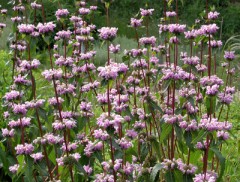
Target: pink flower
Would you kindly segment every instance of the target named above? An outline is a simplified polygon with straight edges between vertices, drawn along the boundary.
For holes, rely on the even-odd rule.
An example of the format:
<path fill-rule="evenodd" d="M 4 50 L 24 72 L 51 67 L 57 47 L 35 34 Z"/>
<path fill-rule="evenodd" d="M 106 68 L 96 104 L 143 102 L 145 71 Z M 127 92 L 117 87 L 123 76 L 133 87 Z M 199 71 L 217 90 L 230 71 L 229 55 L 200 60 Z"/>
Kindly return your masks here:
<path fill-rule="evenodd" d="M 212 11 L 208 13 L 208 19 L 213 20 L 217 19 L 220 13 L 219 13 L 216 11 L 212 12 Z"/>
<path fill-rule="evenodd" d="M 173 17 L 177 15 L 175 11 L 167 11 L 166 14 L 167 17 Z"/>
<path fill-rule="evenodd" d="M 35 28 L 35 26 L 31 24 L 20 24 L 19 26 L 18 24 L 18 29 L 20 33 L 26 34 L 30 34 L 34 32 Z"/>
<path fill-rule="evenodd" d="M 91 174 L 93 170 L 92 167 L 91 167 L 88 165 L 84 165 L 83 167 L 84 169 L 88 176 L 89 175 Z"/>
<path fill-rule="evenodd" d="M 30 155 L 34 160 L 34 162 L 40 161 L 44 156 L 41 152 L 37 152 L 39 153 L 35 153 Z"/>
<path fill-rule="evenodd" d="M 100 33 L 99 36 L 101 39 L 106 40 L 112 40 L 116 37 L 118 29 L 119 28 L 109 27 L 103 27 L 97 31 Z"/>
<path fill-rule="evenodd" d="M 235 53 L 234 55 L 235 51 L 225 51 L 224 58 L 229 61 L 231 61 L 235 59 Z"/>
<path fill-rule="evenodd" d="M 35 3 L 37 2 L 33 2 L 32 4 L 31 2 L 31 7 L 34 9 L 41 9 L 42 5 L 40 4 Z"/>
<path fill-rule="evenodd" d="M 85 8 L 83 7 L 79 9 L 79 14 L 82 15 L 86 15 L 90 13 L 90 9 L 89 8 Z"/>
<path fill-rule="evenodd" d="M 140 8 L 140 12 L 142 16 L 151 16 L 153 13 L 154 9 L 144 9 Z"/>
<path fill-rule="evenodd" d="M 59 19 L 62 18 L 66 17 L 69 13 L 70 12 L 66 9 L 58 9 L 55 14 L 55 15 L 57 18 L 57 20 L 61 20 Z"/>
<path fill-rule="evenodd" d="M 43 24 L 42 23 L 38 23 L 37 27 L 36 27 L 40 34 L 44 34 L 49 33 L 54 31 L 54 28 L 56 28 L 56 25 L 52 22 L 48 22 Z"/>
<path fill-rule="evenodd" d="M 139 43 L 143 45 L 148 45 L 155 46 L 156 42 L 156 37 L 152 36 L 153 37 L 144 37 L 139 39 Z"/>
<path fill-rule="evenodd" d="M 13 173 L 16 173 L 18 170 L 20 166 L 19 164 L 15 164 L 15 165 L 9 167 L 9 171 Z"/>
<path fill-rule="evenodd" d="M 21 155 L 22 154 L 26 154 L 27 155 L 32 153 L 34 149 L 33 145 L 31 144 L 29 144 L 25 143 L 24 145 L 20 144 L 19 144 L 15 147 L 16 153 L 16 154 Z"/>
<path fill-rule="evenodd" d="M 135 28 L 142 26 L 142 23 L 143 19 L 139 19 L 131 18 L 131 26 Z"/>

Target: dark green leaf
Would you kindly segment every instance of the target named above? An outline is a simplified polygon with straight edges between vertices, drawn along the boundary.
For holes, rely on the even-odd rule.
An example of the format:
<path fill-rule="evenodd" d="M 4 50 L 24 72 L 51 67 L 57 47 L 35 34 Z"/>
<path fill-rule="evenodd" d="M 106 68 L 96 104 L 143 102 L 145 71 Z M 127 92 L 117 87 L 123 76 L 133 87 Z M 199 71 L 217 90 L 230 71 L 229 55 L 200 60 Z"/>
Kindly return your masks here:
<path fill-rule="evenodd" d="M 160 142 L 163 142 L 168 136 L 171 132 L 172 130 L 172 125 L 164 123 L 162 127 L 161 133 L 160 136 Z"/>
<path fill-rule="evenodd" d="M 170 171 L 168 170 L 165 175 L 165 178 L 166 182 L 175 182 L 174 174 L 173 171 Z"/>
<path fill-rule="evenodd" d="M 194 144 L 201 140 L 207 135 L 208 131 L 202 130 L 198 133 L 197 137 L 192 140 L 193 145 Z"/>
<path fill-rule="evenodd" d="M 150 180 L 153 182 L 156 180 L 157 174 L 159 173 L 159 169 L 160 171 L 163 167 L 164 166 L 160 163 L 156 164 L 153 168 L 150 176 Z"/>
<path fill-rule="evenodd" d="M 214 153 L 217 157 L 219 161 L 221 166 L 220 173 L 218 177 L 217 182 L 220 182 L 224 173 L 225 169 L 225 159 L 222 155 L 218 148 L 212 147 L 210 147 L 210 150 L 214 152 Z"/>

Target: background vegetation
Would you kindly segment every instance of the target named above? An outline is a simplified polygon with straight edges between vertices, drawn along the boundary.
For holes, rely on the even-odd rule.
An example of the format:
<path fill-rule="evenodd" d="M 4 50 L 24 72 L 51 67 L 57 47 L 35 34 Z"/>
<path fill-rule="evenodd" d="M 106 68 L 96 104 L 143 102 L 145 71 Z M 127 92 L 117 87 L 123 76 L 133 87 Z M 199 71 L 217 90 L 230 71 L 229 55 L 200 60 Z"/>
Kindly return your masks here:
<path fill-rule="evenodd" d="M 139 12 L 139 8 L 148 6 L 155 9 L 154 15 L 152 21 L 152 25 L 156 26 L 156 22 L 159 22 L 163 11 L 163 0 L 115 0 L 110 10 L 111 22 L 111 26 L 117 26 L 119 30 L 118 34 L 122 37 L 115 40 L 119 44 L 123 45 L 123 49 L 129 49 L 135 43 L 129 39 L 134 38 L 133 32 L 128 30 L 124 25 L 128 24 L 131 17 Z M 240 173 L 239 175 L 240 166 L 239 161 L 240 163 L 240 126 L 239 122 L 240 116 L 240 107 L 239 109 L 240 98 L 239 94 L 236 94 L 234 103 L 231 107 L 229 120 L 233 121 L 234 127 L 232 133 L 235 140 L 231 140 L 225 148 L 223 152 L 225 153 L 227 160 L 225 175 L 225 181 L 236 181 L 240 179 Z M 226 42 L 229 37 L 239 34 L 240 26 L 240 4 L 239 0 L 212 0 L 209 5 L 221 13 L 219 24 L 222 28 L 222 34 L 218 35 L 222 37 L 222 40 Z M 8 81 L 11 77 L 6 70 L 9 68 L 8 64 L 10 56 L 6 53 L 8 36 L 12 25 L 10 20 L 8 17 L 7 22 L 8 28 L 3 32 L 0 44 L 0 50 L 6 50 L 4 51 L 0 51 L 0 98 L 5 93 L 6 86 Z M 204 6 L 201 0 L 181 0 L 179 6 L 180 19 L 185 21 L 180 23 L 185 23 L 188 25 L 192 24 L 199 15 L 203 12 Z M 47 21 L 51 20 L 55 18 L 53 15 L 56 9 L 58 9 L 58 5 L 56 1 L 44 0 L 45 7 L 47 8 Z M 89 0 L 91 1 L 99 6 L 99 16 L 94 23 L 99 27 L 105 25 L 105 13 L 104 6 L 98 1 Z M 65 8 L 71 9 L 76 2 L 73 0 L 59 0 L 59 4 Z M 97 66 L 102 64 L 101 61 L 106 54 L 101 54 L 101 46 L 98 44 L 95 50 L 100 53 L 96 56 Z M 7 8 L 11 14 L 10 4 L 8 5 L 9 0 L 1 0 L 0 4 L 1 4 L 3 8 Z M 155 27 L 151 27 L 152 31 L 151 34 L 158 35 Z M 236 87 L 239 87 L 238 78 L 236 78 Z M 172 10 L 176 9 L 173 5 Z M 41 18 L 39 14 L 39 18 Z"/>

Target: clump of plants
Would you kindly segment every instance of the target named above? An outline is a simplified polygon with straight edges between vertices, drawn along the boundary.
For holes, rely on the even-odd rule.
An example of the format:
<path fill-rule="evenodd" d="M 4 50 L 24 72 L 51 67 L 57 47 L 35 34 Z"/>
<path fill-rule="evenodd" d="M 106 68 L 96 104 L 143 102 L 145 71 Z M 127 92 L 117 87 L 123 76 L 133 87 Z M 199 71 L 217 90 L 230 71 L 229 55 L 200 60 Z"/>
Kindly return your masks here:
<path fill-rule="evenodd" d="M 188 27 L 179 21 L 176 1 L 176 11 L 172 10 L 171 2 L 165 2 L 165 6 L 159 29 L 159 37 L 152 36 L 148 26 L 155 9 L 140 9 L 139 14 L 130 20 L 129 24 L 134 32 L 137 45 L 130 50 L 121 50 L 121 45 L 114 45 L 113 40 L 117 37 L 118 27 L 111 27 L 109 11 L 111 7 L 111 1 L 103 1 L 106 12 L 106 27 L 97 27 L 91 23 L 96 17 L 97 7 L 88 5 L 84 0 L 76 4 L 76 11 L 70 12 L 59 3 L 59 8 L 55 13 L 55 22 L 46 22 L 44 5 L 41 1 L 29 2 L 15 1 L 14 8 L 12 38 L 10 43 L 12 67 L 12 81 L 2 99 L 3 114 L 0 150 L 0 161 L 2 165 L 3 179 L 8 178 L 14 181 L 82 181 L 108 182 L 127 181 L 181 181 L 188 182 L 221 181 L 225 167 L 225 158 L 220 152 L 229 138 L 232 125 L 228 118 L 222 116 L 223 110 L 229 111 L 229 107 L 233 99 L 235 88 L 232 84 L 233 75 L 235 71 L 231 63 L 236 59 L 233 51 L 229 50 L 219 51 L 222 44 L 221 40 L 215 39 L 215 35 L 219 29 L 217 22 L 219 13 L 206 7 L 205 15 L 199 18 L 192 27 Z M 106 46 L 106 52 L 107 58 L 104 65 L 96 67 L 94 63 L 97 52 L 93 48 L 99 41 Z M 143 28 L 147 31 L 142 37 L 139 33 L 139 28 Z M 120 52 L 125 52 L 121 60 L 117 56 Z M 41 23 L 36 15 L 40 13 L 42 18 Z M 0 31 L 7 25 L 0 23 Z M 6 15 L 6 10 L 1 9 L 2 16 Z M 222 70 L 221 75 L 217 75 L 218 69 Z"/>

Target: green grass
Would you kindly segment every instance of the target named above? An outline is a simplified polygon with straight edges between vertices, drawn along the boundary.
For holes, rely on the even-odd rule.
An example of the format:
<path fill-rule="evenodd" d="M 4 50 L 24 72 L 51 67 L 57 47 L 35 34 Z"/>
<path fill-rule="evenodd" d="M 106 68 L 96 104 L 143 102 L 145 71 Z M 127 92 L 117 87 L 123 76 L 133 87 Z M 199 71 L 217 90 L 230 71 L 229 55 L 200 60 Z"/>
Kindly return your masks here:
<path fill-rule="evenodd" d="M 8 27 L 4 28 L 2 33 L 0 33 L 0 40 L 1 38 L 0 45 L 0 50 L 6 50 L 7 48 L 7 44 L 10 31 L 11 33 L 12 26 L 12 22 L 10 18 L 6 18 L 6 21 L 0 21 L 6 24 L 7 26 Z"/>
<path fill-rule="evenodd" d="M 239 108 L 240 102 L 240 92 L 238 92 L 235 96 L 234 101 L 230 107 L 229 118 L 228 120 L 233 123 L 233 128 L 231 131 L 231 137 L 227 142 L 227 143 L 223 145 L 223 149 L 222 150 L 223 154 L 226 158 L 226 165 L 224 177 L 224 181 L 235 182 L 240 181 L 240 172 L 239 174 L 240 168 L 240 119 L 240 106 Z M 223 118 L 226 117 L 226 107 L 223 114 Z"/>

